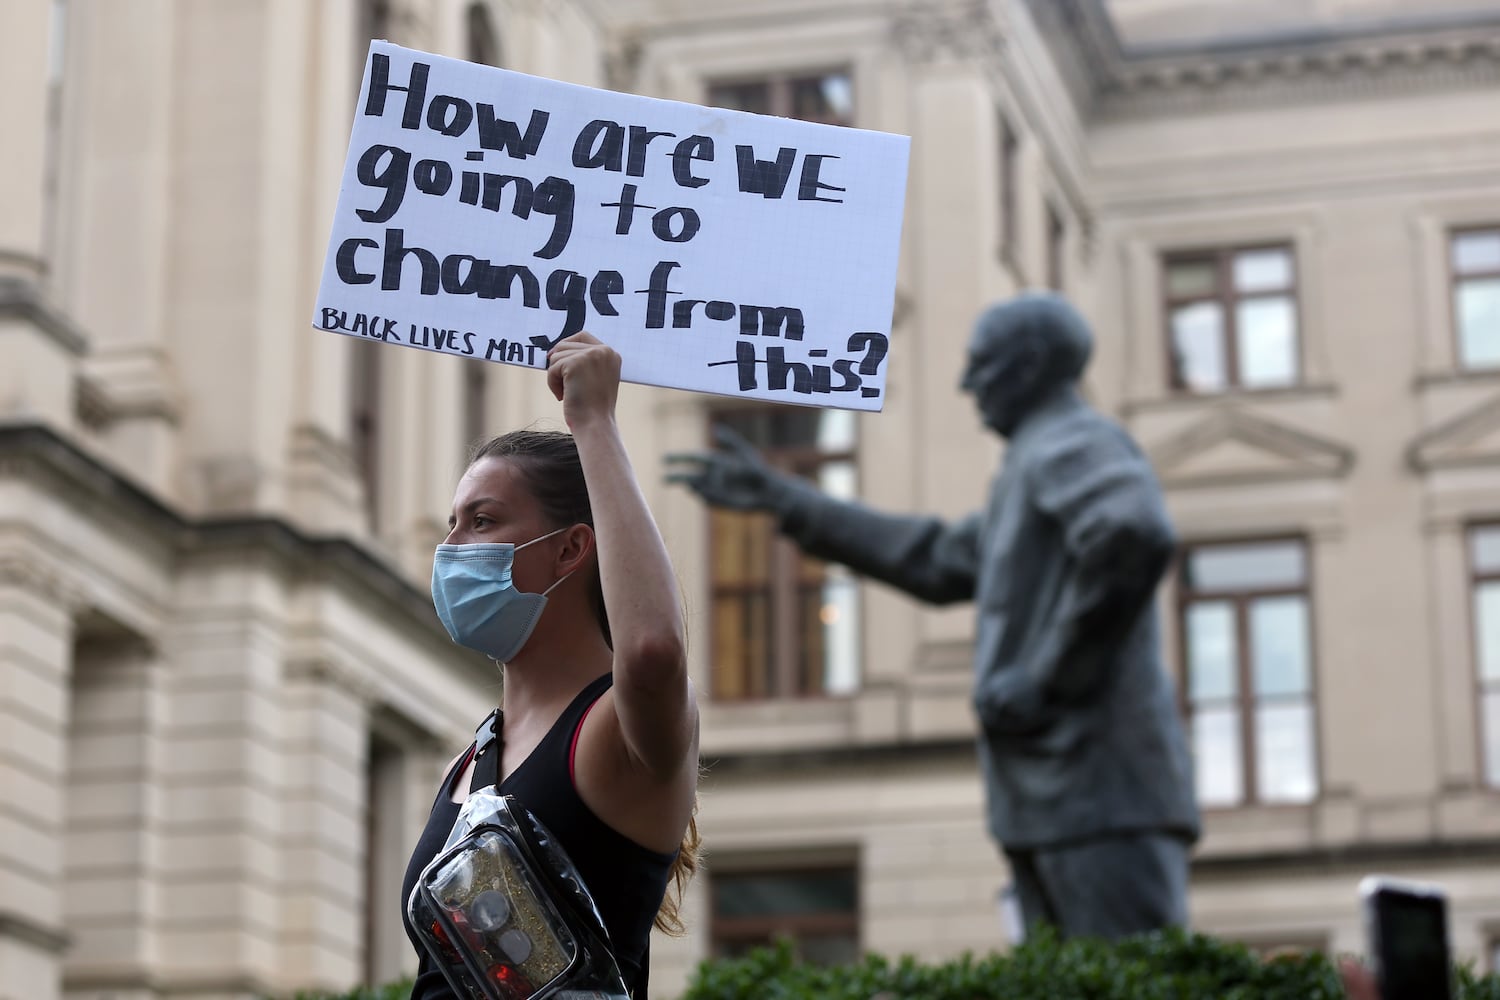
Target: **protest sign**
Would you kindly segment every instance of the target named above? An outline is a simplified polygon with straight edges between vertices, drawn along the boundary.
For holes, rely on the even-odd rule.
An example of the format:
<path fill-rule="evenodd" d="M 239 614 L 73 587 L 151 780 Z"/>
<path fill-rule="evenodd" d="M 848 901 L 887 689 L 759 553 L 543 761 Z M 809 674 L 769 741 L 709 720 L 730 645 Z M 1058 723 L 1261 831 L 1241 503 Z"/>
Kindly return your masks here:
<path fill-rule="evenodd" d="M 622 377 L 629 381 L 782 402 L 878 411 L 883 401 L 909 143 L 906 137 L 711 108 L 572 85 L 373 42 L 367 61 L 313 322 L 323 330 L 489 361 L 543 368 L 548 348 L 584 328 L 622 354 Z"/>

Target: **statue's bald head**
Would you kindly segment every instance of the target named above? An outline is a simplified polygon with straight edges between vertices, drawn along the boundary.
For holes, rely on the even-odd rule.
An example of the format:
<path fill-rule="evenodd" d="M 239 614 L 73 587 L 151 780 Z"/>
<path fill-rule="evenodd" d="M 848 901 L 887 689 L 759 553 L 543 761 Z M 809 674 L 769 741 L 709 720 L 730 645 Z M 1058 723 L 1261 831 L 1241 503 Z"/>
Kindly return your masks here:
<path fill-rule="evenodd" d="M 1061 387 L 1076 383 L 1087 365 L 1092 349 L 1093 336 L 1081 315 L 1062 297 L 1049 293 L 1027 293 L 988 308 L 976 321 L 961 388 L 973 394 L 987 425 L 1006 436 L 1027 413 Z"/>

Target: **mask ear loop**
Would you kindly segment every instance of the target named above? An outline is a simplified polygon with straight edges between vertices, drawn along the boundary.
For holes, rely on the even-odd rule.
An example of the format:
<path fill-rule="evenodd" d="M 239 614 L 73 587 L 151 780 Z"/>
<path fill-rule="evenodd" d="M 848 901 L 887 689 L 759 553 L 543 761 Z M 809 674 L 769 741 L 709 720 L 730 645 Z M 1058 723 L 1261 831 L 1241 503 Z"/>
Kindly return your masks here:
<path fill-rule="evenodd" d="M 568 530 L 574 525 L 568 525 L 537 537 L 527 542 L 514 546 L 513 551 L 519 551 L 524 548 L 551 537 L 564 531 Z"/>
<path fill-rule="evenodd" d="M 516 551 L 540 541 L 544 540 L 569 529 L 575 525 L 569 525 L 558 529 L 516 547 Z M 570 571 L 550 585 L 542 592 L 540 596 L 545 597 L 554 589 L 571 576 L 578 571 L 576 570 Z"/>
<path fill-rule="evenodd" d="M 540 596 L 545 597 L 553 590 L 577 572 L 576 569 L 567 573 L 556 581 L 542 592 Z"/>
<path fill-rule="evenodd" d="M 578 571 L 576 570 L 570 571 L 550 585 L 539 595 L 544 599 L 557 587 Z M 515 551 L 540 541 L 544 540 L 569 529 L 572 525 L 558 529 L 516 547 Z M 493 657 L 489 657 L 496 667 L 503 672 L 503 663 Z M 538 617 L 546 611 L 544 606 Z"/>

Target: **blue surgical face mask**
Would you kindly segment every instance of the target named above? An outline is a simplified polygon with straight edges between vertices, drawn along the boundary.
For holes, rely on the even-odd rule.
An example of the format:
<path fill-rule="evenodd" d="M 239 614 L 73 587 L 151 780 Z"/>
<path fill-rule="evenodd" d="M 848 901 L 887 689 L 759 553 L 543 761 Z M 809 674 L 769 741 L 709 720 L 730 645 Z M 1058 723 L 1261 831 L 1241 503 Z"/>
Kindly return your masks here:
<path fill-rule="evenodd" d="M 512 573 L 515 551 L 567 530 L 562 528 L 517 546 L 512 543 L 443 544 L 436 546 L 431 586 L 434 605 L 438 615 L 454 642 L 482 653 L 502 663 L 510 661 L 524 647 L 545 607 L 548 593 L 567 578 L 566 574 L 540 594 L 518 592 L 513 585 Z"/>

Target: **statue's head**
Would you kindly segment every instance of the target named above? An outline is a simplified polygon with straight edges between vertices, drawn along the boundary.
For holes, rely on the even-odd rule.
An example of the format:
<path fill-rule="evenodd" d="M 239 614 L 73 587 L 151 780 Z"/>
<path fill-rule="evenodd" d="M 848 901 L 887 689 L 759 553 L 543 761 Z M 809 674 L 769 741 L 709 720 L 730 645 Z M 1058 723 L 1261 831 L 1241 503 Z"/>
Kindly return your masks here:
<path fill-rule="evenodd" d="M 1063 387 L 1075 384 L 1086 366 L 1092 347 L 1092 335 L 1082 316 L 1062 297 L 1049 293 L 1027 293 L 988 308 L 975 323 L 960 387 L 973 396 L 986 425 L 1007 437 L 1028 413 Z"/>

